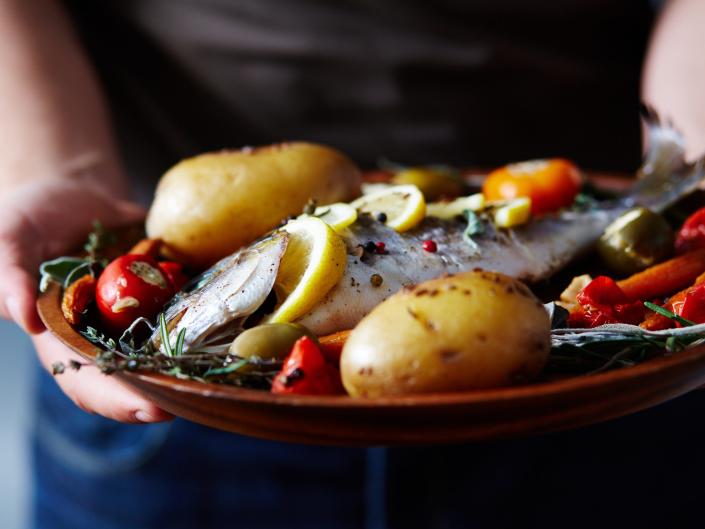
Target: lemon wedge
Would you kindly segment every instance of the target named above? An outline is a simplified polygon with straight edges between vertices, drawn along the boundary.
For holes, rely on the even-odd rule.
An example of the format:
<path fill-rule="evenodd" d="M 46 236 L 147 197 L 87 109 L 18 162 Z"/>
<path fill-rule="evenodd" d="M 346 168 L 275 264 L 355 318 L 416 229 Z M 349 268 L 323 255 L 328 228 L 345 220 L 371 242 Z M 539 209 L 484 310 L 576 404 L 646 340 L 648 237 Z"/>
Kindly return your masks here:
<path fill-rule="evenodd" d="M 357 219 L 357 210 L 348 204 L 342 203 L 335 203 L 329 205 L 317 207 L 314 212 L 314 216 L 321 219 L 336 231 L 342 230 L 354 223 Z"/>
<path fill-rule="evenodd" d="M 380 212 L 386 215 L 385 224 L 399 232 L 407 231 L 422 221 L 425 215 L 426 207 L 424 197 L 420 190 L 414 185 L 398 185 L 364 195 L 349 204 L 358 211 L 374 214 Z"/>
<path fill-rule="evenodd" d="M 266 321 L 273 323 L 291 322 L 304 315 L 320 301 L 330 289 L 338 283 L 344 274 L 347 257 L 346 246 L 341 237 L 324 221 L 316 217 L 307 216 L 293 220 L 281 228 L 289 234 L 289 238 L 286 251 L 281 261 L 274 287 L 275 292 L 280 303 Z"/>
<path fill-rule="evenodd" d="M 461 197 L 449 202 L 436 202 L 427 204 L 426 211 L 426 216 L 431 216 L 443 219 L 450 219 L 463 214 L 465 210 L 469 210 L 476 212 L 483 210 L 485 206 L 485 198 L 482 192 L 465 197 Z"/>
<path fill-rule="evenodd" d="M 510 228 L 527 223 L 530 217 L 531 207 L 531 199 L 527 197 L 524 197 L 515 199 L 500 207 L 494 212 L 494 221 L 496 226 L 500 228 Z"/>

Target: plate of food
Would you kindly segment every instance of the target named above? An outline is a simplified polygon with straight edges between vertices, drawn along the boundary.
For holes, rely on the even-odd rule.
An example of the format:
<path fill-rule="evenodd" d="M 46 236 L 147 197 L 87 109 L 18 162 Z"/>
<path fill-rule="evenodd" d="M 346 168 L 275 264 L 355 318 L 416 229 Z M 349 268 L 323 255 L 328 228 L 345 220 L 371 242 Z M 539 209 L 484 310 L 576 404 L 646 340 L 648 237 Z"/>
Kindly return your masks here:
<path fill-rule="evenodd" d="M 608 191 L 595 186 L 597 179 L 563 158 L 514 163 L 482 175 L 443 167 L 408 168 L 390 165 L 364 178 L 349 158 L 325 146 L 297 143 L 203 155 L 177 164 L 161 180 L 146 223 L 146 235 L 131 246 L 140 227 L 108 233 L 97 224 L 82 252 L 44 262 L 38 308 L 45 325 L 67 346 L 177 416 L 220 429 L 271 439 L 322 444 L 363 445 L 463 442 L 543 433 L 604 421 L 664 402 L 705 384 L 705 240 L 705 203 L 697 193 L 705 172 L 702 161 L 685 163 L 682 138 L 652 115 L 648 117 L 650 147 L 634 183 L 618 178 Z M 82 367 L 76 361 L 55 365 L 55 373 Z"/>

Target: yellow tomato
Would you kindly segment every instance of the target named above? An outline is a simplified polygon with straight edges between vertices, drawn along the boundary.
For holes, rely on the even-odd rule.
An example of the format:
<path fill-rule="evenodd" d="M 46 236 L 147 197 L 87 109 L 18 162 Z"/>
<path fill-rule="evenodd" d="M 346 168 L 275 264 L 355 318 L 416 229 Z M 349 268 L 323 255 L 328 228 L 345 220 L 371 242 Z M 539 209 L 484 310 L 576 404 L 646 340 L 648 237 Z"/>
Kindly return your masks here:
<path fill-rule="evenodd" d="M 555 211 L 572 204 L 580 189 L 582 180 L 580 172 L 577 166 L 568 160 L 555 158 L 557 159 L 537 160 L 507 165 L 492 172 L 488 176 L 483 186 L 483 193 L 488 200 L 509 200 L 521 197 L 527 197 L 531 199 L 531 213 L 535 215 Z"/>

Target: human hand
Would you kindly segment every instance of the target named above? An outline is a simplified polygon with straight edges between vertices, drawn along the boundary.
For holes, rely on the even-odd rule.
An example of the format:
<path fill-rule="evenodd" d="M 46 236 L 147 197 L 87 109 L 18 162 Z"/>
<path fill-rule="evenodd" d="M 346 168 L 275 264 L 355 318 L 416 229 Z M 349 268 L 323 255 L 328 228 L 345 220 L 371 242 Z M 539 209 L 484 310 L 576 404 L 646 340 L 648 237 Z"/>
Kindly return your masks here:
<path fill-rule="evenodd" d="M 97 188 L 78 181 L 49 180 L 32 182 L 15 187 L 0 197 L 0 316 L 15 322 L 32 335 L 41 363 L 49 370 L 54 362 L 80 359 L 45 330 L 35 309 L 37 286 L 36 275 L 40 262 L 65 253 L 82 242 L 92 221 L 98 219 L 107 227 L 133 223 L 144 219 L 143 208 L 129 202 L 112 198 Z M 134 391 L 121 385 L 117 380 L 105 376 L 93 367 L 87 367 L 76 373 L 65 373 L 55 379 L 62 390 L 82 409 L 124 422 L 155 422 L 169 419 L 171 416 Z"/>

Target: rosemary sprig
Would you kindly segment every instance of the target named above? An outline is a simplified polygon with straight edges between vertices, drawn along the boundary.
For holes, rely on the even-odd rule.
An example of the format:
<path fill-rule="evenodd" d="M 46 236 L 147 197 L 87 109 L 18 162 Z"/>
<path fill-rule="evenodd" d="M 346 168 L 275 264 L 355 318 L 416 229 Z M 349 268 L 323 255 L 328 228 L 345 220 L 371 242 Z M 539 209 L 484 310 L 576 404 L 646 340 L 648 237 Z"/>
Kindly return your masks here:
<path fill-rule="evenodd" d="M 684 318 L 660 306 L 647 301 L 643 303 L 645 307 L 667 318 L 677 322 L 684 326 L 691 326 L 695 325 L 695 322 Z"/>

